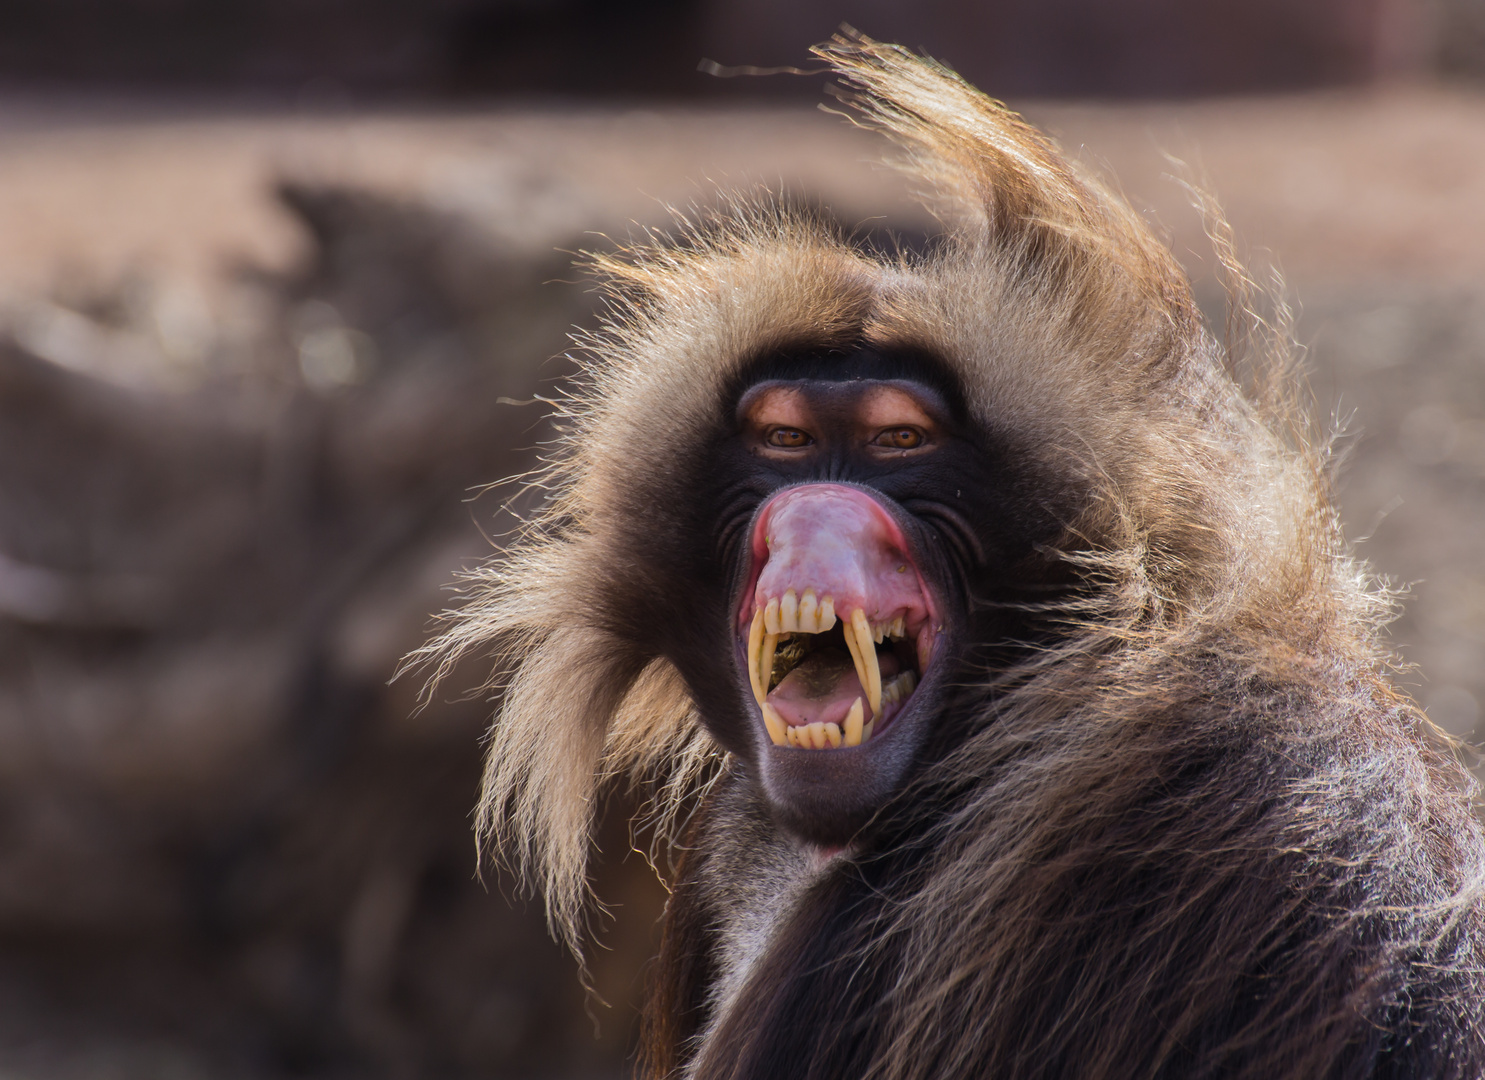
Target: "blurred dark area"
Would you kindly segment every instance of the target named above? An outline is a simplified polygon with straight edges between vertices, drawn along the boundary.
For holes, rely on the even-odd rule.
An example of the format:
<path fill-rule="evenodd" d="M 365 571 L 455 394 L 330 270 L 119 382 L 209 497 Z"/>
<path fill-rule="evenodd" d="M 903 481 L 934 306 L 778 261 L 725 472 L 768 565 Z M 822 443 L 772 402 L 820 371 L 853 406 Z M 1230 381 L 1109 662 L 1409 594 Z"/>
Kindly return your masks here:
<path fill-rule="evenodd" d="M 599 301 L 572 261 L 733 191 L 782 187 L 878 243 L 929 244 L 935 229 L 872 138 L 816 111 L 823 77 L 709 77 L 696 64 L 810 67 L 806 48 L 845 22 L 943 57 L 1115 179 L 1185 261 L 1213 318 L 1222 318 L 1207 243 L 1163 152 L 1185 158 L 1222 196 L 1256 269 L 1282 265 L 1297 298 L 1319 411 L 1344 428 L 1340 505 L 1348 536 L 1407 597 L 1390 634 L 1406 664 L 1400 678 L 1440 725 L 1477 745 L 1485 731 L 1485 206 L 1485 0 L 1121 1 L 819 4 L 464 0 L 11 0 L 0 5 L 0 1079 L 612 1078 L 626 1074 L 643 974 L 665 893 L 629 832 L 630 797 L 616 791 L 604 808 L 594 887 L 614 915 L 596 923 L 586 992 L 575 963 L 548 939 L 541 908 L 492 867 L 478 880 L 470 817 L 493 700 L 484 657 L 472 658 L 420 709 L 418 673 L 393 681 L 400 658 L 426 640 L 459 572 L 497 554 L 524 506 L 517 483 L 551 436 L 547 403 L 571 372 L 569 331 L 594 324 Z"/>
<path fill-rule="evenodd" d="M 1474 76 L 1485 63 L 1485 17 L 1479 0 L 1223 0 L 1196 4 L 1174 0 L 983 0 L 927 0 L 910 6 L 881 0 L 756 0 L 632 0 L 620 4 L 585 0 L 386 0 L 11 0 L 0 6 L 0 82 L 15 85 L 189 87 L 326 101 L 348 98 L 439 98 L 498 95 L 618 95 L 650 99 L 817 94 L 816 82 L 778 77 L 744 88 L 696 72 L 702 56 L 724 65 L 801 65 L 808 47 L 847 22 L 881 39 L 902 41 L 947 61 L 972 81 L 1008 96 L 1183 96 L 1359 84 L 1400 72 L 1435 69 Z"/>

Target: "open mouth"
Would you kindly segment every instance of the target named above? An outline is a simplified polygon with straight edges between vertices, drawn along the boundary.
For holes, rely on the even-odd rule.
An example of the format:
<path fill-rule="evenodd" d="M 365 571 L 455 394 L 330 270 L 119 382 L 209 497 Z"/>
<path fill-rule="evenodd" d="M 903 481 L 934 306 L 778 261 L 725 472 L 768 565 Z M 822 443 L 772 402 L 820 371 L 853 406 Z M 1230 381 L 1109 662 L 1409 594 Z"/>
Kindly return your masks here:
<path fill-rule="evenodd" d="M 881 735 L 913 697 L 930 662 L 938 630 L 930 597 L 899 528 L 884 508 L 862 490 L 830 483 L 789 488 L 766 505 L 755 528 L 753 550 L 755 586 L 745 597 L 739 628 L 746 627 L 746 656 L 751 687 L 770 739 L 775 746 L 817 750 L 858 747 Z"/>

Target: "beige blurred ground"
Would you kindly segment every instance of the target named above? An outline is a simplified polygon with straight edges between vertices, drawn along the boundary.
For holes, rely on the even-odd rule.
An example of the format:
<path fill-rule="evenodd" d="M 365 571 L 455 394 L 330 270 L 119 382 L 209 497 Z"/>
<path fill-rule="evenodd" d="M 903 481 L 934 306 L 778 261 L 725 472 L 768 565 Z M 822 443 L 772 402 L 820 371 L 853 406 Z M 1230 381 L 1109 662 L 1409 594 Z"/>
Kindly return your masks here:
<path fill-rule="evenodd" d="M 811 110 L 544 110 L 364 115 L 216 111 L 166 104 L 0 100 L 0 320 L 58 353 L 130 364 L 128 349 L 69 348 L 55 336 L 74 325 L 37 301 L 75 298 L 134 277 L 151 282 L 150 317 L 161 355 L 196 356 L 190 342 L 230 335 L 257 317 L 237 282 L 244 266 L 288 270 L 308 251 L 307 238 L 268 192 L 283 175 L 356 185 L 435 208 L 498 237 L 500 250 L 540 265 L 552 252 L 670 222 L 670 207 L 712 203 L 720 191 L 765 184 L 826 205 L 845 221 L 914 238 L 933 226 L 896 174 L 881 166 L 883 145 L 835 117 Z M 1103 105 L 1023 103 L 1027 113 L 1090 164 L 1103 169 L 1166 230 L 1207 298 L 1214 295 L 1202 232 L 1166 154 L 1185 160 L 1216 189 L 1254 262 L 1281 264 L 1299 302 L 1319 409 L 1348 423 L 1341 503 L 1349 534 L 1384 575 L 1412 590 L 1393 638 L 1418 671 L 1405 676 L 1437 721 L 1478 740 L 1485 689 L 1485 573 L 1477 554 L 1485 542 L 1485 96 L 1461 90 L 1395 86 L 1384 90 L 1185 104 Z M 216 1075 L 203 1065 L 137 1046 L 140 1069 L 102 1070 L 86 1037 L 72 1053 L 29 1069 L 13 1052 L 0 1058 L 17 1076 Z M 622 999 L 632 981 L 633 955 L 622 953 L 596 962 L 600 990 Z M 478 551 L 459 550 L 420 571 L 428 611 L 443 602 L 434 585 Z M 93 372 L 115 382 L 175 384 L 162 373 Z M 417 638 L 416 616 L 408 615 L 390 635 Z M 396 650 L 367 647 L 380 663 Z"/>
<path fill-rule="evenodd" d="M 765 183 L 823 197 L 848 221 L 881 214 L 912 222 L 902 182 L 875 164 L 884 156 L 878 140 L 819 110 L 499 111 L 461 114 L 208 114 L 143 103 L 99 107 L 0 101 L 0 290 L 45 288 L 63 273 L 109 274 L 141 263 L 195 281 L 211 280 L 232 259 L 251 258 L 282 266 L 295 253 L 297 236 L 262 193 L 268 180 L 284 172 L 355 181 L 498 215 L 506 200 L 540 190 L 539 218 L 519 223 L 537 240 L 574 222 L 600 227 L 665 220 L 662 204 L 706 199 L 713 189 Z M 1088 163 L 1109 170 L 1128 194 L 1168 225 L 1185 257 L 1204 259 L 1198 228 L 1177 185 L 1167 182 L 1170 153 L 1209 177 L 1247 244 L 1276 251 L 1295 280 L 1414 280 L 1435 284 L 1472 279 L 1484 272 L 1485 95 L 1461 89 L 1396 87 L 1301 96 L 1154 105 L 1017 104 Z"/>

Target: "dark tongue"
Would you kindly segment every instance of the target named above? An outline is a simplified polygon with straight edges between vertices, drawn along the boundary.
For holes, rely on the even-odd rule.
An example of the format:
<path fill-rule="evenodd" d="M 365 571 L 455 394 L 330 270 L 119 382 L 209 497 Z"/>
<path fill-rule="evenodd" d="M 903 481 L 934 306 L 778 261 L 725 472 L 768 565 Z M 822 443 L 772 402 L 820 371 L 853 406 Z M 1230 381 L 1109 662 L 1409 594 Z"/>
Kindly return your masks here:
<path fill-rule="evenodd" d="M 788 673 L 768 696 L 769 703 L 775 707 L 788 725 L 799 726 L 818 721 L 842 724 L 857 698 L 863 699 L 866 720 L 871 718 L 871 713 L 849 652 L 843 648 L 830 647 L 816 650 L 805 657 Z"/>

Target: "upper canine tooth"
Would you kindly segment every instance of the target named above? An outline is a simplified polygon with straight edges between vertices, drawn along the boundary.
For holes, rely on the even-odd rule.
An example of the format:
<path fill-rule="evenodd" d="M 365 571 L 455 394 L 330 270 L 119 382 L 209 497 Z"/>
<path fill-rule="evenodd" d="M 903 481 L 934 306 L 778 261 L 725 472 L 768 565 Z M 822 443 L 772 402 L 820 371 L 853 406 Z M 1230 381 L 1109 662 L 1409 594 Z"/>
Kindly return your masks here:
<path fill-rule="evenodd" d="M 874 717 L 880 716 L 882 708 L 882 686 L 880 666 L 872 641 L 871 633 L 867 618 L 863 610 L 858 607 L 852 614 L 852 624 L 860 650 L 861 656 L 858 666 L 865 668 L 863 682 Z"/>
<path fill-rule="evenodd" d="M 833 597 L 827 595 L 819 604 L 817 619 L 818 632 L 824 632 L 830 630 L 835 624 L 836 620 Z"/>
<path fill-rule="evenodd" d="M 873 651 L 869 638 L 857 638 L 857 622 L 854 616 L 851 620 L 845 621 L 842 625 L 843 636 L 855 666 L 858 679 L 863 689 L 868 689 L 869 679 L 864 653 Z"/>
<path fill-rule="evenodd" d="M 783 597 L 780 606 L 780 626 L 782 631 L 789 632 L 798 632 L 800 628 L 798 621 L 798 602 L 796 592 L 792 589 L 787 589 Z"/>
<path fill-rule="evenodd" d="M 853 704 L 844 722 L 844 745 L 848 747 L 860 745 L 863 733 L 864 701 L 859 696 Z"/>
<path fill-rule="evenodd" d="M 764 610 L 764 622 L 768 633 L 776 634 L 781 632 L 779 616 L 779 598 L 770 598 Z"/>
<path fill-rule="evenodd" d="M 807 589 L 799 601 L 797 615 L 799 631 L 807 633 L 818 633 L 817 614 L 817 599 L 813 589 Z"/>
<path fill-rule="evenodd" d="M 765 617 L 763 611 L 755 611 L 749 635 L 747 658 L 751 686 L 758 704 L 763 705 L 766 697 L 766 685 L 760 685 L 759 666 L 760 654 L 763 642 Z"/>
<path fill-rule="evenodd" d="M 758 665 L 758 684 L 766 695 L 770 688 L 774 658 L 780 634 L 764 634 Z"/>
<path fill-rule="evenodd" d="M 790 744 L 787 734 L 787 727 L 783 719 L 774 707 L 766 702 L 760 706 L 767 731 L 773 744 L 777 746 L 785 746 Z"/>

